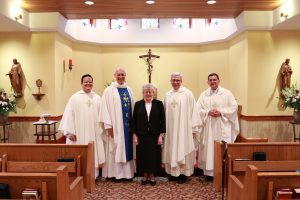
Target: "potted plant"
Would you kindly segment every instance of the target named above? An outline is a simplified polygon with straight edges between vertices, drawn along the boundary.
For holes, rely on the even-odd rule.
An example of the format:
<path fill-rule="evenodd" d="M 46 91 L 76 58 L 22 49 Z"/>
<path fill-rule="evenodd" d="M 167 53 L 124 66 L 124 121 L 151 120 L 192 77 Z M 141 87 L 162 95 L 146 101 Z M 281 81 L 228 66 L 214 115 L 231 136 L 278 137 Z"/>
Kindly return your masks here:
<path fill-rule="evenodd" d="M 7 94 L 4 89 L 0 89 L 0 124 L 5 124 L 7 123 L 7 119 L 10 112 L 15 112 L 16 114 L 16 99 L 13 94 Z"/>
<path fill-rule="evenodd" d="M 300 96 L 299 89 L 298 89 L 296 84 L 292 84 L 292 86 L 291 87 L 287 87 L 282 90 L 282 95 L 284 99 L 283 100 L 283 107 L 285 108 L 289 107 L 294 109 L 294 121 L 296 122 L 300 122 Z"/>

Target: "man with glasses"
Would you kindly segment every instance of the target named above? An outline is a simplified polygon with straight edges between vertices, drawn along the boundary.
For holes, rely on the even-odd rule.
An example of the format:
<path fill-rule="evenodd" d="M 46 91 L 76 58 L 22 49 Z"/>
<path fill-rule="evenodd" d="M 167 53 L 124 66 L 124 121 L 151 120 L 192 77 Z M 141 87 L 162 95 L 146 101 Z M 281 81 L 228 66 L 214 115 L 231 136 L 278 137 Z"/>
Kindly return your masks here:
<path fill-rule="evenodd" d="M 220 80 L 218 74 L 214 73 L 208 74 L 208 82 L 209 88 L 202 93 L 199 98 L 197 102 L 198 107 L 203 127 L 202 128 L 202 132 L 200 135 L 201 138 L 199 147 L 199 151 L 198 166 L 202 169 L 207 181 L 211 181 L 213 178 L 214 152 L 214 141 L 224 141 L 228 143 L 234 142 L 239 131 L 239 127 L 237 113 L 238 106 L 235 98 L 232 93 L 228 90 L 219 86 Z"/>
<path fill-rule="evenodd" d="M 166 133 L 164 142 L 163 155 L 163 162 L 165 165 L 165 169 L 167 173 L 171 175 L 170 179 L 176 181 L 180 184 L 187 182 L 187 176 L 191 176 L 194 172 L 194 168 L 195 156 L 196 150 L 194 140 L 195 134 L 197 134 L 200 126 L 200 121 L 197 108 L 196 102 L 193 95 L 191 91 L 186 88 L 182 86 L 182 75 L 176 71 L 171 74 L 171 81 L 172 89 L 165 94 L 164 101 L 165 110 L 166 118 Z"/>

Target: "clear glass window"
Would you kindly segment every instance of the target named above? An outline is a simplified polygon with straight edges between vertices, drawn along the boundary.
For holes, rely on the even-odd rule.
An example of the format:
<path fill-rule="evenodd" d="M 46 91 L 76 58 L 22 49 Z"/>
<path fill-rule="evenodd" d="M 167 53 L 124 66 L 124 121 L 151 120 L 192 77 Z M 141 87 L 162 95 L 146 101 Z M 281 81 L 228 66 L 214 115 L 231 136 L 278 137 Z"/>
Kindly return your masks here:
<path fill-rule="evenodd" d="M 178 29 L 187 29 L 191 28 L 191 19 L 187 18 L 177 18 L 173 19 L 173 28 Z"/>
<path fill-rule="evenodd" d="M 110 19 L 109 22 L 109 29 L 119 29 L 121 30 L 128 29 L 127 19 Z"/>
<path fill-rule="evenodd" d="M 141 18 L 142 29 L 158 29 L 159 27 L 159 19 L 157 18 L 143 18 L 142 20 Z"/>

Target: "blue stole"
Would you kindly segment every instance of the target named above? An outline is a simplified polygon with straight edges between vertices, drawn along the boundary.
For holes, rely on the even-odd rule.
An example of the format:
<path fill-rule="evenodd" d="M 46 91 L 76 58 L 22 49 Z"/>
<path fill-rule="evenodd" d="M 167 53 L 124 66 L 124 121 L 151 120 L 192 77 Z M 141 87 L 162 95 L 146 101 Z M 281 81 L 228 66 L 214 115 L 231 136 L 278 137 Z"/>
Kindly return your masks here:
<path fill-rule="evenodd" d="M 126 153 L 126 160 L 129 161 L 133 159 L 133 142 L 132 135 L 130 132 L 130 122 L 132 119 L 131 99 L 129 94 L 127 88 L 117 88 L 118 90 L 121 102 L 122 109 L 122 113 L 124 132 L 125 149 Z"/>

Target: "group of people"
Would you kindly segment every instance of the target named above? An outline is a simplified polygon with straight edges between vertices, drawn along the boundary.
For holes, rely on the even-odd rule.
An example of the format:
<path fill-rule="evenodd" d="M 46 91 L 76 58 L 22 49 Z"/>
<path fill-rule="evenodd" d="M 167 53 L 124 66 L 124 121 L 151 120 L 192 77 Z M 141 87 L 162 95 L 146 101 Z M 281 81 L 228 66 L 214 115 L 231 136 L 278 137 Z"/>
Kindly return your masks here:
<path fill-rule="evenodd" d="M 182 75 L 177 72 L 172 73 L 170 79 L 172 89 L 165 94 L 163 102 L 156 99 L 156 88 L 149 83 L 142 86 L 143 99 L 135 102 L 132 91 L 125 81 L 126 73 L 124 69 L 117 68 L 114 74 L 115 81 L 103 91 L 102 98 L 92 91 L 93 79 L 89 74 L 82 76 L 81 81 L 82 90 L 72 95 L 65 109 L 59 130 L 63 131 L 67 139 L 67 143 L 86 144 L 90 141 L 95 141 L 95 176 L 99 176 L 99 168 L 102 168 L 102 177 L 112 178 L 117 181 L 124 179 L 133 179 L 135 171 L 142 176 L 141 185 L 151 184 L 156 185 L 155 177 L 160 171 L 163 163 L 166 172 L 170 175 L 170 179 L 182 183 L 187 182 L 187 177 L 193 175 L 196 156 L 198 151 L 198 165 L 209 179 L 213 176 L 213 163 L 214 151 L 213 144 L 215 140 L 223 140 L 229 143 L 234 141 L 239 131 L 239 126 L 237 116 L 237 102 L 230 91 L 219 86 L 220 80 L 218 74 L 213 73 L 208 75 L 208 82 L 209 88 L 202 93 L 196 103 L 193 93 L 182 85 Z"/>

